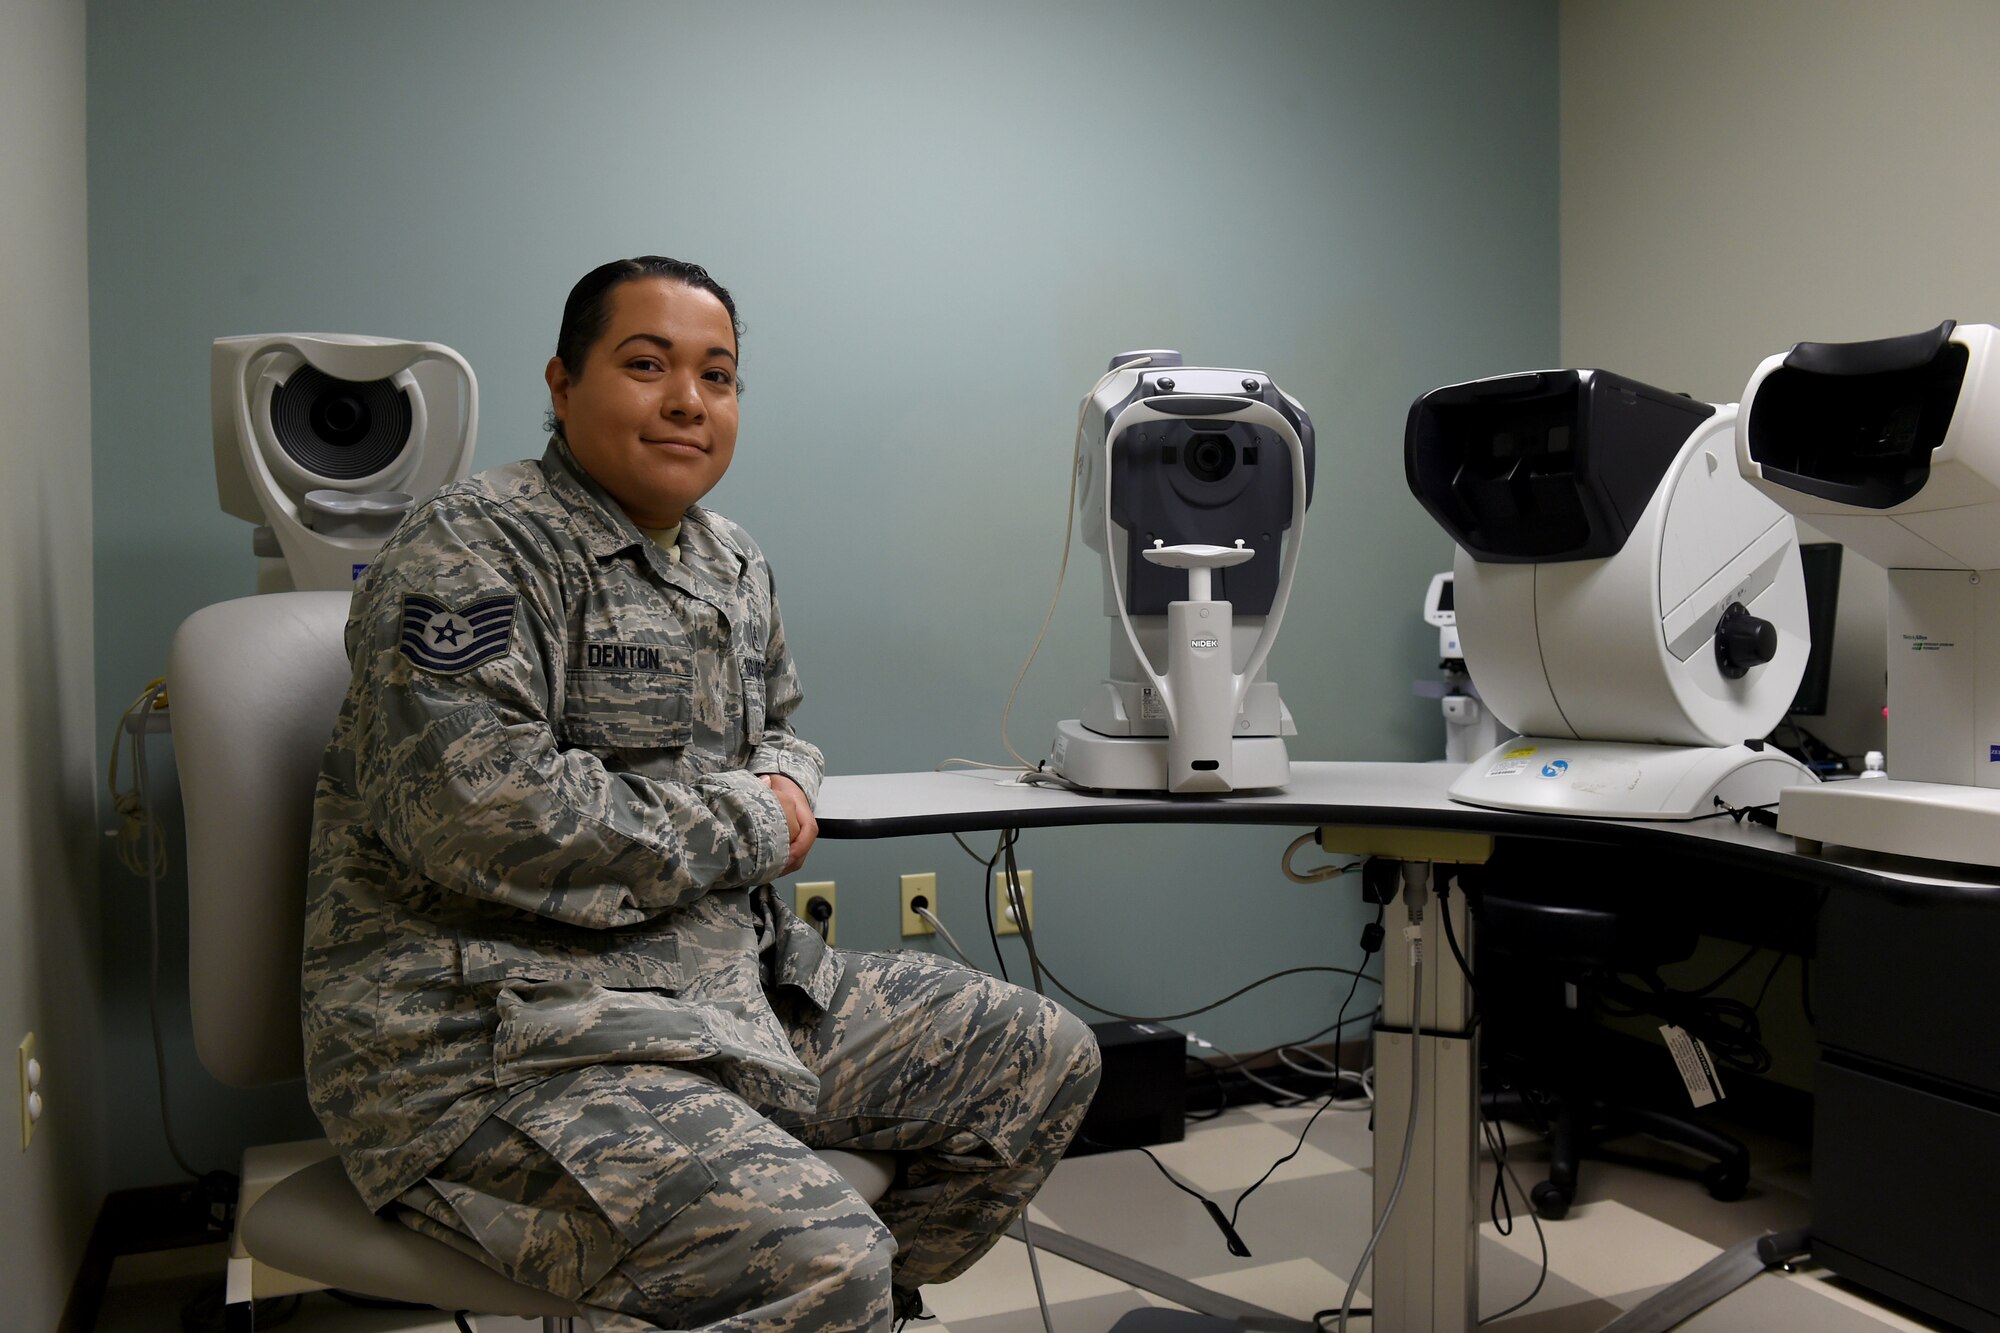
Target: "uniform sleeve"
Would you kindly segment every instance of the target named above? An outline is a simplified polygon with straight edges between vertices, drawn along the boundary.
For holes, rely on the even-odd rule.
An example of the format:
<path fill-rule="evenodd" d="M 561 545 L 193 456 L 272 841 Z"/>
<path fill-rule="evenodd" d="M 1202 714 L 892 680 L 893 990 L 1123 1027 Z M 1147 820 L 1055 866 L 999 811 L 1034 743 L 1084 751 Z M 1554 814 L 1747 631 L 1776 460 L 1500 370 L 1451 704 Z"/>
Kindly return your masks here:
<path fill-rule="evenodd" d="M 590 928 L 627 925 L 693 900 L 709 890 L 760 883 L 781 872 L 789 851 L 783 808 L 756 775 L 739 769 L 678 785 L 609 769 L 590 751 L 559 746 L 552 720 L 566 658 L 559 557 L 542 537 L 501 505 L 452 497 L 433 501 L 383 549 L 357 596 L 348 631 L 353 680 L 354 784 L 384 844 L 413 870 L 448 889 Z"/>
<path fill-rule="evenodd" d="M 789 719 L 803 698 L 796 665 L 788 650 L 775 591 L 775 581 L 770 582 L 770 633 L 765 658 L 766 719 L 763 738 L 755 747 L 750 766 L 753 773 L 779 773 L 791 778 L 802 790 L 810 807 L 816 805 L 825 767 L 822 751 L 798 737 Z"/>

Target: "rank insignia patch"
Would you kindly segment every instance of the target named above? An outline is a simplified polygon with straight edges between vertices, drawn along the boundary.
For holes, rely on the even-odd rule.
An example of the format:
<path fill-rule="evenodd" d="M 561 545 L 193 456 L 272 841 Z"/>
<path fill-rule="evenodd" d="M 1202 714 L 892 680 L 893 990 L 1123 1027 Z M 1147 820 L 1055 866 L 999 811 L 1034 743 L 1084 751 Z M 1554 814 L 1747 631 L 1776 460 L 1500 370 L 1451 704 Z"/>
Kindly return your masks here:
<path fill-rule="evenodd" d="M 430 671 L 449 674 L 461 673 L 505 654 L 509 650 L 516 597 L 512 595 L 493 596 L 455 610 L 420 594 L 404 595 L 400 649 L 413 663 Z"/>

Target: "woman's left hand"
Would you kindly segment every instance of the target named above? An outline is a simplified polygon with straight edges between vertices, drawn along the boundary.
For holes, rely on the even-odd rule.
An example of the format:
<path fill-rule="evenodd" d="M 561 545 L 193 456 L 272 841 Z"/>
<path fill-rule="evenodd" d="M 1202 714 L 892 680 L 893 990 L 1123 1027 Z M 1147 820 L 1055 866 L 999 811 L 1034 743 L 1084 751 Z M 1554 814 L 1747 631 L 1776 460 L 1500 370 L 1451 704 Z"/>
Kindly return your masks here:
<path fill-rule="evenodd" d="M 788 860 L 780 875 L 793 874 L 802 866 L 817 837 L 818 829 L 817 822 L 803 791 L 791 778 L 782 774 L 762 774 L 761 779 L 784 807 L 790 839 Z"/>

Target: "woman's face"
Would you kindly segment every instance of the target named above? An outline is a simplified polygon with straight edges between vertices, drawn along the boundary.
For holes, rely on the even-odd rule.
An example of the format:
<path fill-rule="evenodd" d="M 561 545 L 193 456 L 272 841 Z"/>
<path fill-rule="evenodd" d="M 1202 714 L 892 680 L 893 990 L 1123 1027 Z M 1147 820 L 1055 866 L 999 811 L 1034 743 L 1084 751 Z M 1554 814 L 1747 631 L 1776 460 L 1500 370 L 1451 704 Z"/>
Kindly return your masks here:
<path fill-rule="evenodd" d="M 722 478 L 732 458 L 738 425 L 735 334 L 729 314 L 715 295 L 668 278 L 648 277 L 623 281 L 609 292 L 607 327 L 587 352 L 581 373 L 573 377 L 556 357 L 545 368 L 553 406 L 576 460 L 642 528 L 669 528 Z"/>

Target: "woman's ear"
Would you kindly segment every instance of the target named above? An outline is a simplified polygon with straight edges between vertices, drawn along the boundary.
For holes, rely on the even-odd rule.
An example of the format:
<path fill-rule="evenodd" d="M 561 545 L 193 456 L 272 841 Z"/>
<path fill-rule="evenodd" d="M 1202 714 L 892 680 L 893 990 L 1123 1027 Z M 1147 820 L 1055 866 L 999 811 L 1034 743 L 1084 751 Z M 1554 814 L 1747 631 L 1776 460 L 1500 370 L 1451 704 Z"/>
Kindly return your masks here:
<path fill-rule="evenodd" d="M 545 368 L 545 379 L 551 395 L 551 409 L 558 423 L 566 423 L 567 401 L 572 381 L 570 374 L 559 356 L 551 356 Z"/>

